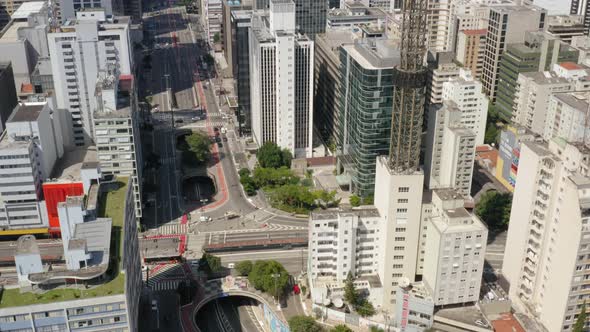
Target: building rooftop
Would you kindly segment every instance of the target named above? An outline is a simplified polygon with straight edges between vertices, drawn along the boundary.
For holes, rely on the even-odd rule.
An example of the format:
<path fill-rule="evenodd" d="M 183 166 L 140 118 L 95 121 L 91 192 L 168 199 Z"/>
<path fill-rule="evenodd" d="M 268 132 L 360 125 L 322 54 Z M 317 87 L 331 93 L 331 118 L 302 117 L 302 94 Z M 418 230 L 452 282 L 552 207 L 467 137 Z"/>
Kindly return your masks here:
<path fill-rule="evenodd" d="M 450 188 L 441 188 L 439 189 L 434 189 L 434 191 L 440 199 L 444 201 L 447 200 L 454 200 L 463 199 L 464 197 L 454 189 Z"/>
<path fill-rule="evenodd" d="M 25 104 L 17 104 L 7 121 L 8 122 L 31 122 L 37 120 L 44 107 L 46 103 L 29 103 Z"/>
<path fill-rule="evenodd" d="M 577 70 L 584 69 L 582 66 L 576 63 L 572 62 L 562 62 L 564 63 L 560 63 L 560 66 L 566 69 L 571 70 Z"/>
<path fill-rule="evenodd" d="M 369 39 L 365 40 L 357 41 L 353 44 L 345 45 L 341 46 L 356 62 L 364 68 L 372 70 L 387 69 L 391 69 L 401 61 L 399 48 L 396 41 L 389 39 Z"/>
<path fill-rule="evenodd" d="M 17 41 L 21 39 L 18 34 L 18 30 L 29 26 L 29 23 L 25 21 L 12 21 L 3 29 L 3 33 L 0 38 L 0 42 L 13 42 Z"/>
<path fill-rule="evenodd" d="M 86 146 L 84 147 L 80 147 L 66 152 L 62 158 L 57 161 L 54 167 L 51 178 L 46 182 L 56 182 L 63 181 L 72 182 L 81 181 L 81 169 L 95 169 L 98 167 L 97 156 L 97 151 L 95 146 Z"/>
<path fill-rule="evenodd" d="M 555 93 L 553 98 L 555 98 L 571 107 L 572 108 L 578 110 L 583 110 L 585 113 L 589 106 L 587 94 L 585 93 Z"/>
<path fill-rule="evenodd" d="M 4 308 L 74 300 L 85 298 L 90 298 L 124 294 L 125 286 L 125 274 L 120 272 L 123 260 L 123 249 L 125 206 L 128 178 L 122 176 L 112 183 L 108 183 L 108 191 L 102 194 L 98 214 L 99 219 L 94 222 L 83 223 L 81 228 L 77 229 L 73 235 L 86 238 L 88 251 L 101 250 L 108 246 L 105 259 L 113 256 L 118 258 L 110 261 L 110 268 L 115 274 L 107 277 L 100 285 L 81 291 L 72 287 L 58 288 L 43 292 L 21 292 L 19 288 L 9 289 L 4 289 L 0 296 L 0 308 Z M 95 274 L 99 271 L 103 271 L 105 265 L 101 264 L 81 270 L 78 277 L 88 277 Z M 102 218 L 110 218 L 108 234 L 108 239 L 97 235 L 104 234 L 106 225 L 104 222 L 108 220 Z M 61 270 L 62 277 L 69 277 L 68 273 Z M 118 236 L 112 241 L 115 245 L 111 247 L 111 236 Z M 113 227 L 122 231 L 112 232 Z M 105 268 L 103 275 L 109 270 Z M 109 252 L 113 248 L 116 252 Z"/>
<path fill-rule="evenodd" d="M 41 11 L 44 7 L 46 2 L 42 1 L 33 1 L 29 2 L 23 2 L 20 6 L 11 16 L 12 20 L 21 19 L 27 19 L 30 14 L 37 13 L 41 12 Z"/>
<path fill-rule="evenodd" d="M 343 216 L 356 215 L 360 217 L 380 217 L 378 210 L 376 208 L 364 206 L 365 207 L 361 207 L 350 209 L 335 208 L 314 212 L 311 213 L 311 220 L 336 220 L 339 216 Z"/>

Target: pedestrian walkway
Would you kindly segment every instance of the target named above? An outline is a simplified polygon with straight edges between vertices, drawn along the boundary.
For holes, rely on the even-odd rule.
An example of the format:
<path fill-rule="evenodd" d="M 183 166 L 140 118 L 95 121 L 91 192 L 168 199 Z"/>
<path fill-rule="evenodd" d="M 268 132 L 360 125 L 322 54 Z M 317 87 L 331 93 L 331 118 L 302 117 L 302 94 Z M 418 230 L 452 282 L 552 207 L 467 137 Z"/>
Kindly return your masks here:
<path fill-rule="evenodd" d="M 226 230 L 206 232 L 200 233 L 206 236 L 213 235 L 234 234 L 244 233 L 267 232 L 277 231 L 296 230 L 308 230 L 308 227 L 287 225 L 279 224 L 265 223 L 259 228 L 240 229 L 232 230 Z"/>
<path fill-rule="evenodd" d="M 154 232 L 160 235 L 186 234 L 187 232 L 187 224 L 173 223 L 168 223 L 170 224 L 165 224 L 161 226 L 157 229 L 150 232 L 153 234 Z"/>
<path fill-rule="evenodd" d="M 160 280 L 154 283 L 149 284 L 149 286 L 153 291 L 172 290 L 177 290 L 178 286 L 181 282 L 186 281 L 183 279 L 170 280 L 164 279 L 165 280 Z"/>

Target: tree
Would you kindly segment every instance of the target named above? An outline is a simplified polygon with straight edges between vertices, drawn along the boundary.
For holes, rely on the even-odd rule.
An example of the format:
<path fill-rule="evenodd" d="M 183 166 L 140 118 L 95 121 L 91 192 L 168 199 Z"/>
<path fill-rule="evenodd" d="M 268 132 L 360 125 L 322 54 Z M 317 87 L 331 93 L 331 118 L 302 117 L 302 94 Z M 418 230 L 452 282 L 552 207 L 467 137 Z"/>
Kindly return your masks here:
<path fill-rule="evenodd" d="M 384 332 L 384 330 L 383 329 L 376 326 L 371 326 L 370 328 L 370 332 Z"/>
<path fill-rule="evenodd" d="M 363 299 L 359 301 L 355 307 L 355 310 L 360 316 L 365 317 L 373 316 L 376 312 L 373 305 L 367 299 Z"/>
<path fill-rule="evenodd" d="M 347 326 L 343 324 L 340 324 L 331 329 L 330 332 L 352 332 L 354 331 Z"/>
<path fill-rule="evenodd" d="M 210 54 L 206 54 L 203 59 L 204 59 L 204 62 L 209 66 L 213 66 L 215 62 L 215 59 Z"/>
<path fill-rule="evenodd" d="M 487 144 L 497 143 L 499 131 L 494 123 L 489 123 L 485 132 L 484 137 L 484 143 Z"/>
<path fill-rule="evenodd" d="M 199 266 L 199 270 L 203 271 L 207 273 L 214 273 L 220 271 L 222 267 L 220 258 L 218 257 L 205 252 L 202 256 L 200 262 L 202 262 Z"/>
<path fill-rule="evenodd" d="M 289 326 L 291 332 L 321 332 L 323 329 L 312 317 L 300 315 L 301 316 L 294 316 L 288 320 Z"/>
<path fill-rule="evenodd" d="M 482 195 L 480 200 L 476 206 L 475 213 L 487 224 L 490 229 L 497 230 L 503 230 L 507 228 L 510 218 L 510 213 L 512 202 L 512 198 L 510 194 L 504 194 L 493 191 L 489 191 Z"/>
<path fill-rule="evenodd" d="M 281 150 L 279 146 L 272 142 L 266 142 L 258 149 L 257 156 L 258 162 L 261 168 L 279 168 L 283 166 L 289 168 L 291 165 L 292 156 L 290 152 L 286 149 Z"/>
<path fill-rule="evenodd" d="M 369 195 L 363 198 L 363 204 L 366 205 L 373 205 L 374 203 L 374 197 L 373 195 Z"/>
<path fill-rule="evenodd" d="M 357 303 L 359 299 L 358 293 L 354 285 L 354 280 L 352 275 L 350 271 L 349 271 L 345 282 L 344 293 L 344 298 L 350 305 L 355 306 Z"/>
<path fill-rule="evenodd" d="M 584 332 L 587 319 L 586 306 L 586 302 L 584 301 L 580 310 L 580 314 L 579 314 L 573 327 L 573 332 Z"/>
<path fill-rule="evenodd" d="M 251 172 L 250 173 L 250 169 L 246 168 L 243 168 L 239 170 L 238 175 L 241 177 L 239 178 L 246 176 L 250 176 Z"/>
<path fill-rule="evenodd" d="M 198 132 L 193 133 L 193 134 L 186 136 L 185 140 L 188 146 L 189 151 L 194 155 L 194 159 L 196 163 L 202 164 L 206 163 L 210 157 L 210 141 L 206 134 Z"/>
<path fill-rule="evenodd" d="M 349 199 L 350 204 L 354 207 L 357 207 L 361 205 L 361 198 L 359 196 L 355 195 L 351 195 Z"/>
<path fill-rule="evenodd" d="M 219 43 L 221 41 L 221 37 L 219 32 L 216 32 L 213 37 L 214 44 L 215 43 Z"/>
<path fill-rule="evenodd" d="M 253 267 L 253 265 L 252 261 L 248 260 L 244 261 L 243 261 L 236 264 L 235 268 L 238 273 L 242 276 L 246 276 L 249 275 Z"/>
<path fill-rule="evenodd" d="M 281 264 L 273 260 L 261 260 L 255 262 L 248 276 L 248 280 L 255 288 L 271 295 L 277 297 L 283 294 L 289 282 L 289 274 Z M 280 275 L 277 277 L 273 277 L 273 275 Z"/>

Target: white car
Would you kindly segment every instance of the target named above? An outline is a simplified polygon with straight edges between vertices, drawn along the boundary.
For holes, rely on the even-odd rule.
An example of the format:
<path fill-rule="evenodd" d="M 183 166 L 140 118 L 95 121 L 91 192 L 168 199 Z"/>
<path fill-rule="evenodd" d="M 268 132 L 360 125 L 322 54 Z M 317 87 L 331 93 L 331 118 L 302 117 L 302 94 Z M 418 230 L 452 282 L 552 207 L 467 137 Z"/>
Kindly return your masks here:
<path fill-rule="evenodd" d="M 158 305 L 157 300 L 152 300 L 151 304 L 151 308 L 153 311 L 157 311 L 158 309 Z"/>
<path fill-rule="evenodd" d="M 229 263 L 228 266 L 229 269 L 234 269 L 235 265 L 235 263 Z"/>

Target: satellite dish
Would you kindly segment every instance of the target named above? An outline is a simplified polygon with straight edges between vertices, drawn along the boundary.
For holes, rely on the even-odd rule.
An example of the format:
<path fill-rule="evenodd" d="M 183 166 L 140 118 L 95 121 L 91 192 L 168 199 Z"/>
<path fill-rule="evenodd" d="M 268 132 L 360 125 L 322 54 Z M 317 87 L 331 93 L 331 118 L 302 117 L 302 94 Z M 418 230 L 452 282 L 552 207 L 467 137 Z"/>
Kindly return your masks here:
<path fill-rule="evenodd" d="M 338 308 L 342 308 L 344 305 L 344 300 L 343 302 L 342 298 L 335 298 L 333 302 L 335 307 Z"/>
<path fill-rule="evenodd" d="M 328 298 L 327 298 L 323 300 L 323 305 L 325 306 L 329 306 L 331 304 L 331 300 Z"/>
<path fill-rule="evenodd" d="M 399 283 L 400 287 L 405 288 L 409 286 L 410 286 L 410 280 L 408 278 L 404 277 L 403 277 L 399 279 Z"/>

